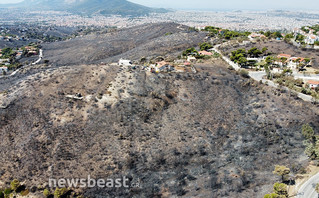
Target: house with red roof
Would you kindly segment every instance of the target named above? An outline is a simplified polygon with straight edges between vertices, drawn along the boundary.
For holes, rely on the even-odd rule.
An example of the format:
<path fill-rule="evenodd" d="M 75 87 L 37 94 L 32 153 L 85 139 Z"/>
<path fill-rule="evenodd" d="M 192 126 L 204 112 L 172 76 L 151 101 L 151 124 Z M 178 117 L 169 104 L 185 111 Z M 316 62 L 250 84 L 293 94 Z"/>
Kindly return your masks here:
<path fill-rule="evenodd" d="M 287 65 L 290 60 L 291 56 L 292 55 L 286 54 L 279 54 L 277 57 L 277 61 L 276 59 L 275 64 L 282 66 Z M 282 60 L 287 59 L 284 61 Z"/>
<path fill-rule="evenodd" d="M 212 52 L 202 51 L 197 52 L 201 55 L 210 56 L 214 55 L 211 53 Z"/>
<path fill-rule="evenodd" d="M 319 81 L 311 80 L 307 81 L 308 85 L 309 83 L 309 88 L 316 89 L 314 88 L 319 87 Z"/>

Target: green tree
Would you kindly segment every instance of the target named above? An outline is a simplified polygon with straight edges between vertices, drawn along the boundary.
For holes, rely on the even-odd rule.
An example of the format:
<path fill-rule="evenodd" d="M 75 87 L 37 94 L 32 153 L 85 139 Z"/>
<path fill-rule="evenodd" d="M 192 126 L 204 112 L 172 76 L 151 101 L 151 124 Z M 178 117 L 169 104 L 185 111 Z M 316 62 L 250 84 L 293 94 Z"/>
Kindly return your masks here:
<path fill-rule="evenodd" d="M 20 187 L 20 182 L 16 179 L 14 179 L 10 184 L 11 189 L 15 191 Z"/>
<path fill-rule="evenodd" d="M 247 59 L 244 57 L 240 57 L 237 61 L 237 63 L 241 66 L 243 66 L 247 64 Z"/>
<path fill-rule="evenodd" d="M 311 59 L 309 58 L 305 58 L 304 60 L 306 65 L 308 65 L 310 63 Z"/>
<path fill-rule="evenodd" d="M 251 48 L 249 51 L 248 49 L 248 54 L 252 57 L 259 57 L 260 53 L 261 54 L 263 53 L 255 47 Z"/>
<path fill-rule="evenodd" d="M 284 41 L 288 42 L 289 41 L 293 38 L 294 38 L 293 34 L 289 33 L 290 34 L 286 34 L 284 38 Z"/>
<path fill-rule="evenodd" d="M 51 194 L 49 190 L 47 189 L 46 188 L 43 192 L 43 195 L 47 197 Z"/>
<path fill-rule="evenodd" d="M 200 47 L 201 51 L 202 50 L 208 51 L 206 50 L 210 49 L 214 47 L 209 43 L 203 42 L 205 43 L 201 43 L 199 47 Z"/>
<path fill-rule="evenodd" d="M 68 190 L 65 188 L 57 188 L 54 193 L 54 198 L 60 198 L 64 195 L 67 194 Z"/>
<path fill-rule="evenodd" d="M 302 127 L 302 135 L 308 140 L 309 140 L 313 141 L 314 137 L 314 131 L 312 127 L 308 124 L 304 124 Z"/>
<path fill-rule="evenodd" d="M 303 43 L 306 37 L 303 35 L 299 34 L 297 35 L 295 40 L 302 43 L 302 41 Z"/>
<path fill-rule="evenodd" d="M 289 174 L 290 173 L 290 169 L 288 167 L 284 166 L 276 165 L 274 170 L 273 173 L 278 175 L 281 176 L 282 181 L 284 181 L 284 176 Z"/>
<path fill-rule="evenodd" d="M 193 47 L 191 48 L 189 48 L 185 50 L 182 54 L 184 55 L 182 56 L 187 56 L 193 54 L 198 55 L 198 51 L 194 49 L 196 48 Z"/>
<path fill-rule="evenodd" d="M 285 198 L 285 196 L 283 195 L 279 195 L 275 193 L 270 193 L 272 194 L 267 194 L 263 197 L 266 198 Z"/>
<path fill-rule="evenodd" d="M 275 193 L 279 195 L 284 195 L 282 196 L 288 197 L 288 194 L 287 185 L 283 183 L 275 183 L 273 188 Z"/>
<path fill-rule="evenodd" d="M 280 60 L 283 66 L 284 65 L 285 65 L 287 60 L 289 60 L 285 57 L 281 57 Z"/>
<path fill-rule="evenodd" d="M 319 183 L 317 183 L 315 187 L 316 192 L 319 194 Z"/>

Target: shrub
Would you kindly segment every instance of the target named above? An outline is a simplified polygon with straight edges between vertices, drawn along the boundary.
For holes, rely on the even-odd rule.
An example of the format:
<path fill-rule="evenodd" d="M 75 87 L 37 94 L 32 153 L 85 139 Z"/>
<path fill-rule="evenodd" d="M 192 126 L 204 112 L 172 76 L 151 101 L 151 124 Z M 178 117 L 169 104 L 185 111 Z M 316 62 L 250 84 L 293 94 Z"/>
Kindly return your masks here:
<path fill-rule="evenodd" d="M 20 187 L 20 182 L 16 179 L 14 179 L 10 184 L 11 189 L 15 191 Z"/>
<path fill-rule="evenodd" d="M 308 124 L 304 124 L 302 127 L 302 135 L 307 139 L 312 139 L 314 136 L 314 131 L 312 127 Z"/>
<path fill-rule="evenodd" d="M 47 197 L 50 195 L 50 191 L 47 189 L 46 188 L 43 192 L 43 195 Z"/>
<path fill-rule="evenodd" d="M 281 196 L 275 193 L 270 193 L 272 194 L 267 194 L 263 197 L 266 198 L 278 198 Z"/>
<path fill-rule="evenodd" d="M 249 72 L 243 69 L 241 70 L 240 71 L 240 75 L 245 78 L 249 78 Z"/>
<path fill-rule="evenodd" d="M 274 170 L 273 173 L 278 175 L 282 177 L 282 180 L 284 180 L 284 176 L 290 173 L 290 169 L 285 166 L 276 165 Z"/>
<path fill-rule="evenodd" d="M 60 188 L 62 189 L 57 188 L 54 193 L 54 197 L 56 198 L 60 198 L 64 195 L 67 194 L 68 190 L 65 188 Z"/>
<path fill-rule="evenodd" d="M 274 187 L 274 192 L 279 195 L 283 195 L 287 197 L 288 194 L 287 185 L 283 183 L 275 183 L 273 189 Z"/>
<path fill-rule="evenodd" d="M 12 191 L 10 188 L 6 188 L 4 191 L 5 196 L 6 195 L 9 195 Z"/>
<path fill-rule="evenodd" d="M 21 196 L 25 196 L 29 194 L 29 190 L 27 189 L 28 190 L 23 190 L 20 194 Z"/>

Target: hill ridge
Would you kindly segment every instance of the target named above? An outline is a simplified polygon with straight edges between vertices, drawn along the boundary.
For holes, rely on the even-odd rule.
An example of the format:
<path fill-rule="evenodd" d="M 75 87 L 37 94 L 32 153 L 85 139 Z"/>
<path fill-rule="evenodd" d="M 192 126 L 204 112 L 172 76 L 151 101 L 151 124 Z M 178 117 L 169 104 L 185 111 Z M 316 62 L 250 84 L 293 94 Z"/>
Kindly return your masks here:
<path fill-rule="evenodd" d="M 19 8 L 35 10 L 48 10 L 63 11 L 67 11 L 71 13 L 78 14 L 93 15 L 91 14 L 111 15 L 134 16 L 138 16 L 147 15 L 151 13 L 158 13 L 169 12 L 166 9 L 152 8 L 141 5 L 125 0 L 77 0 L 73 1 L 69 0 L 50 0 L 52 1 L 44 0 L 25 0 L 20 3 L 14 4 L 8 4 L 0 5 L 1 8 Z"/>

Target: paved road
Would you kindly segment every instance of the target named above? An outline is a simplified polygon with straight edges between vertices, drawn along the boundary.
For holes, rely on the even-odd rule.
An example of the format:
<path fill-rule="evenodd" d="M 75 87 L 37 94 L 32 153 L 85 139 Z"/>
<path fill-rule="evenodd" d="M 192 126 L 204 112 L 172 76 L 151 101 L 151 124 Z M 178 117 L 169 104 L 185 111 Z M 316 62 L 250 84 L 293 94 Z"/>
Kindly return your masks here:
<path fill-rule="evenodd" d="M 43 56 L 43 51 L 41 48 L 39 54 L 39 59 L 33 63 L 32 64 L 32 65 L 36 65 L 37 64 L 42 60 Z"/>
<path fill-rule="evenodd" d="M 303 184 L 299 189 L 298 193 L 296 197 L 299 198 L 318 198 L 318 194 L 315 190 L 315 187 L 318 182 L 319 184 L 319 173 L 318 173 L 312 177 Z"/>
<path fill-rule="evenodd" d="M 221 55 L 222 59 L 224 60 L 236 70 L 239 70 L 240 68 L 240 66 L 232 61 L 227 57 L 222 54 L 220 50 L 218 50 L 218 47 L 221 45 L 219 44 L 217 45 L 215 45 L 213 49 L 212 47 L 212 50 Z"/>

